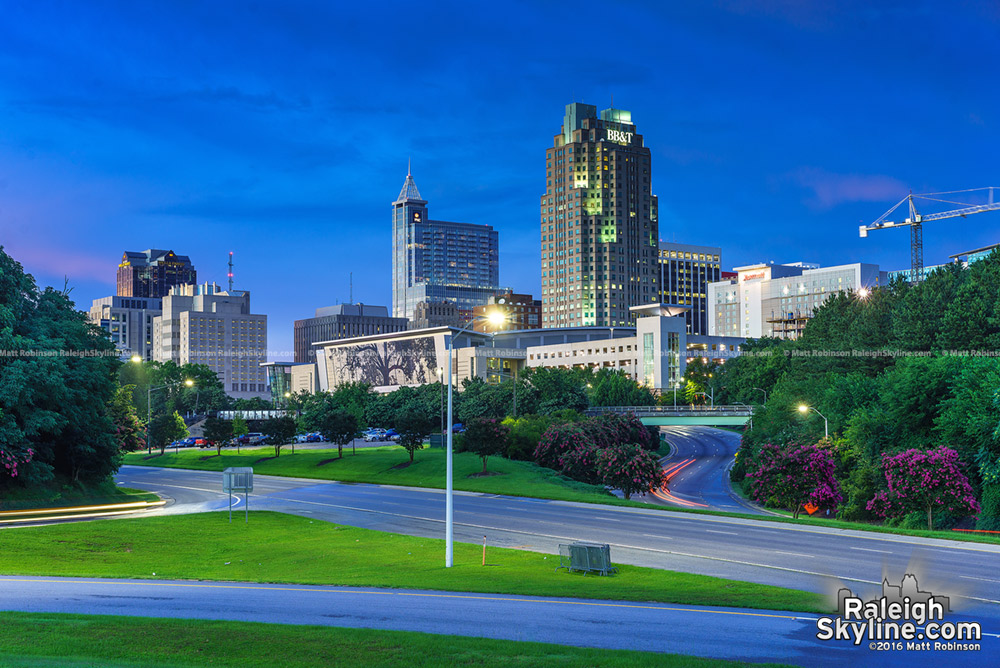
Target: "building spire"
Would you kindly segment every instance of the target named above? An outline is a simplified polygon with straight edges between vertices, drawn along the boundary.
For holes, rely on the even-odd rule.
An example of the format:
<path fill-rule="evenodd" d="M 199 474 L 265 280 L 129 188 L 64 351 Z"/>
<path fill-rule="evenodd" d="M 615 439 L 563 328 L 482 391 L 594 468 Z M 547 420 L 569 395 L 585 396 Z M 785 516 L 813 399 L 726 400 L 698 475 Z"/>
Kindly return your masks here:
<path fill-rule="evenodd" d="M 397 198 L 396 202 L 415 201 L 426 204 L 426 200 L 423 200 L 412 177 L 408 163 L 408 173 L 398 198 Z"/>
<path fill-rule="evenodd" d="M 407 176 L 410 177 L 412 176 L 411 169 L 411 159 L 412 158 L 408 157 L 408 171 Z"/>

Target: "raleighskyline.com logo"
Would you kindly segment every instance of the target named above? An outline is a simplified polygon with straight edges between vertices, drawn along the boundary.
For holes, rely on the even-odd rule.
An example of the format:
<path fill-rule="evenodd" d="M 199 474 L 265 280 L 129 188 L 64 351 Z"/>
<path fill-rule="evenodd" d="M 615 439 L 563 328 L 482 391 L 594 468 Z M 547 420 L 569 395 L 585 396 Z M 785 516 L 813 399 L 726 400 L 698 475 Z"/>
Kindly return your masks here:
<path fill-rule="evenodd" d="M 883 580 L 881 598 L 865 601 L 846 588 L 840 590 L 838 596 L 838 617 L 822 617 L 817 620 L 817 640 L 851 641 L 857 647 L 867 641 L 869 649 L 879 651 L 893 650 L 916 651 L 980 651 L 982 632 L 980 622 L 944 622 L 944 614 L 951 611 L 948 597 L 920 591 L 916 576 L 906 573 L 898 586 L 890 585 L 888 580 Z"/>

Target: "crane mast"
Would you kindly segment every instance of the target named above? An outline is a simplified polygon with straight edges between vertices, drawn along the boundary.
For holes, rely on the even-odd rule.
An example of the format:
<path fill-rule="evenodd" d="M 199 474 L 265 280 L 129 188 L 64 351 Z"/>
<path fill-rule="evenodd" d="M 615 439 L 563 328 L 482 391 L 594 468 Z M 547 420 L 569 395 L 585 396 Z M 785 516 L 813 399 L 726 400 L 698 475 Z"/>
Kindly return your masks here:
<path fill-rule="evenodd" d="M 922 231 L 924 223 L 954 217 L 966 217 L 973 214 L 1000 209 L 1000 203 L 996 202 L 994 196 L 994 187 L 982 188 L 917 195 L 911 193 L 890 209 L 873 223 L 859 226 L 860 237 L 866 238 L 870 231 L 909 226 L 911 233 L 911 258 L 910 281 L 915 284 L 923 279 L 923 246 Z M 919 213 L 914 202 L 914 198 L 951 204 L 961 204 L 961 208 L 924 215 Z M 988 200 L 986 204 L 973 205 L 942 199 L 942 196 L 986 191 Z M 889 216 L 905 203 L 908 204 L 908 217 L 899 221 L 888 220 Z"/>

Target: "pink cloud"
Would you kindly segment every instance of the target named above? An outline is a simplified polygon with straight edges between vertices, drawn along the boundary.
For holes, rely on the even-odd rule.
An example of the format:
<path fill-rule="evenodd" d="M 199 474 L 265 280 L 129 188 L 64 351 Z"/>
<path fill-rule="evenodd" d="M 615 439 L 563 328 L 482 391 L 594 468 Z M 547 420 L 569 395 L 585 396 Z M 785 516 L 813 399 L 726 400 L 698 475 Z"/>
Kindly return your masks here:
<path fill-rule="evenodd" d="M 115 285 L 117 264 L 117 255 L 113 258 L 92 256 L 78 251 L 70 251 L 50 246 L 36 246 L 29 243 L 15 241 L 5 245 L 5 251 L 23 266 L 25 271 L 33 275 L 41 287 L 51 284 L 55 287 L 62 288 L 62 277 L 68 277 L 71 285 L 79 281 L 94 281 L 110 285 Z"/>
<path fill-rule="evenodd" d="M 843 174 L 830 173 L 818 168 L 801 168 L 790 175 L 791 179 L 812 192 L 813 196 L 806 199 L 805 203 L 813 208 L 828 209 L 842 203 L 851 202 L 880 202 L 893 203 L 908 194 L 908 186 L 901 181 L 892 177 L 883 175 Z"/>

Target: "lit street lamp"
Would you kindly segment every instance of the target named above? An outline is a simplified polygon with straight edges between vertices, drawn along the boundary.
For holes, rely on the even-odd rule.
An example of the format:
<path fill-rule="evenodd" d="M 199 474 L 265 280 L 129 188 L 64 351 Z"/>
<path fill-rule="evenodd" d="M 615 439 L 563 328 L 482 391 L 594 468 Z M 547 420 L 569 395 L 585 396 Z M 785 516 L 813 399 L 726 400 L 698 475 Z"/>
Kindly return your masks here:
<path fill-rule="evenodd" d="M 826 417 L 815 408 L 804 404 L 798 406 L 798 412 L 805 414 L 812 411 L 819 415 L 824 419 L 824 424 L 825 438 L 829 438 L 828 425 L 828 421 Z"/>
<path fill-rule="evenodd" d="M 468 331 L 473 325 L 476 320 L 485 319 L 495 326 L 501 325 L 505 320 L 505 315 L 499 311 L 495 311 L 487 316 L 479 316 L 474 318 L 463 328 L 453 335 L 449 333 L 446 340 L 446 346 L 448 358 L 447 367 L 448 384 L 447 419 L 446 473 L 446 556 L 445 565 L 448 569 L 453 566 L 453 377 L 452 362 L 453 342 L 455 338 Z"/>
<path fill-rule="evenodd" d="M 755 387 L 754 387 L 750 389 L 760 391 L 763 393 L 764 397 L 764 402 L 766 405 L 767 397 L 767 391 L 761 388 Z"/>
<path fill-rule="evenodd" d="M 195 384 L 193 379 L 185 379 L 184 381 L 168 384 L 162 386 L 154 387 L 147 385 L 147 426 L 146 430 L 147 454 L 151 454 L 150 428 L 151 420 L 151 394 L 156 391 L 180 385 L 191 387 Z M 142 363 L 142 358 L 135 354 L 131 359 L 132 363 Z"/>

